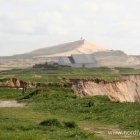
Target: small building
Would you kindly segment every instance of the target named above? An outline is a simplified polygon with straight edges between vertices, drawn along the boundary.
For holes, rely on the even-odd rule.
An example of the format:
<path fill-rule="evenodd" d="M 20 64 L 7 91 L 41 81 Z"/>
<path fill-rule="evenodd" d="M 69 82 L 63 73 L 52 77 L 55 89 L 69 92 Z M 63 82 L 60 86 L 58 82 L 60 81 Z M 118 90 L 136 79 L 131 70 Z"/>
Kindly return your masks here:
<path fill-rule="evenodd" d="M 73 54 L 70 56 L 66 56 L 60 57 L 59 61 L 58 62 L 59 65 L 67 66 L 76 67 L 85 67 L 90 68 L 97 67 L 97 61 L 95 59 L 93 54 Z"/>

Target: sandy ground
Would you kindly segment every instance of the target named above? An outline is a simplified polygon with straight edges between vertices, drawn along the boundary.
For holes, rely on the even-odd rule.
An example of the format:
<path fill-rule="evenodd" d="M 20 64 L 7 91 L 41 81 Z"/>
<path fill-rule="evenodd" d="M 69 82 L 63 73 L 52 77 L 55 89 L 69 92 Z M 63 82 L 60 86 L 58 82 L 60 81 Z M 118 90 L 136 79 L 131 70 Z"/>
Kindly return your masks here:
<path fill-rule="evenodd" d="M 22 107 L 26 105 L 22 103 L 17 103 L 17 101 L 0 101 L 0 108 L 9 107 Z"/>
<path fill-rule="evenodd" d="M 62 56 L 70 56 L 72 54 L 84 54 L 82 53 L 87 54 L 89 54 L 100 51 L 106 51 L 108 50 L 104 48 L 88 41 L 86 40 L 81 40 L 77 41 L 74 43 L 73 41 L 71 45 L 71 43 L 68 43 L 63 47 L 70 48 L 74 46 L 76 47 L 74 48 L 70 51 L 67 51 L 63 53 L 61 53 L 61 49 L 63 48 L 60 48 L 57 52 L 57 53 L 50 55 L 47 54 L 46 57 Z M 59 47 L 63 46 L 63 44 L 62 44 L 58 45 L 56 46 Z M 44 48 L 44 52 L 45 50 L 47 48 Z M 56 49 L 55 46 L 54 49 Z M 43 47 L 42 50 L 43 52 Z M 45 57 L 44 55 L 43 57 Z"/>

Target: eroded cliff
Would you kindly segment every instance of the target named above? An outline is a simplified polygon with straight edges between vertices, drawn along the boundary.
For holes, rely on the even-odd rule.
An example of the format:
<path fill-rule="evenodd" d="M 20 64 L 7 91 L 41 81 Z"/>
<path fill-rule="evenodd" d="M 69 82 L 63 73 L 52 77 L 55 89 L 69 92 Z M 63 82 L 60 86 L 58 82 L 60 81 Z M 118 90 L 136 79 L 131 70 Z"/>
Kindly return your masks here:
<path fill-rule="evenodd" d="M 140 102 L 140 75 L 122 75 L 123 80 L 117 81 L 109 82 L 102 80 L 97 79 L 93 80 L 84 80 L 79 79 L 75 80 L 71 80 L 72 84 L 72 88 L 75 92 L 77 94 L 81 96 L 81 97 L 86 96 L 104 95 L 110 96 L 109 97 L 110 99 L 114 101 L 121 102 L 125 102 L 123 101 L 130 102 Z"/>
<path fill-rule="evenodd" d="M 13 78 L 9 79 L 4 85 L 8 86 L 17 87 L 23 87 L 23 86 L 28 88 L 47 87 L 71 87 L 75 93 L 79 96 L 83 97 L 84 96 L 88 96 L 103 95 L 107 95 L 112 101 L 121 102 L 140 102 L 140 74 L 138 75 L 122 75 L 122 80 L 118 80 L 110 82 L 96 78 L 97 79 L 69 79 L 69 83 L 65 84 L 53 83 L 34 83 L 26 82 Z"/>
<path fill-rule="evenodd" d="M 69 83 L 65 84 L 59 83 L 40 83 L 26 82 L 15 78 L 11 78 L 5 82 L 4 85 L 4 86 L 17 87 L 22 87 L 31 88 L 46 87 L 71 87 L 71 84 Z"/>

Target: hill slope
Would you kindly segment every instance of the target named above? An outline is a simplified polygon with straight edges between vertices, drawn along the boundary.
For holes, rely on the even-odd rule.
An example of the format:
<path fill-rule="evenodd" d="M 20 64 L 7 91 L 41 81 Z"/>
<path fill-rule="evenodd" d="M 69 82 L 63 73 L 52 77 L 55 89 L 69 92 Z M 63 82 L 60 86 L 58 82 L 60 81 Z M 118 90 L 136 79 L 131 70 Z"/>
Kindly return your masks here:
<path fill-rule="evenodd" d="M 8 69 L 13 68 L 19 68 L 30 67 L 34 65 L 35 64 L 44 63 L 50 61 L 54 61 L 58 62 L 60 56 L 69 56 L 72 54 L 81 54 L 86 53 L 84 54 L 89 54 L 93 53 L 98 64 L 98 66 L 117 67 L 129 67 L 140 68 L 140 56 L 132 56 L 128 55 L 121 51 L 112 51 L 90 42 L 86 40 L 80 40 L 72 42 L 57 45 L 49 47 L 41 48 L 28 53 L 15 55 L 6 57 L 0 57 L 0 66 L 1 64 L 0 70 Z"/>
<path fill-rule="evenodd" d="M 35 50 L 29 53 L 29 54 L 39 56 L 47 56 L 45 57 L 52 56 L 64 56 L 74 54 L 89 53 L 91 53 L 100 51 L 104 51 L 108 50 L 104 48 L 97 45 L 86 40 L 77 40 L 79 41 L 69 42 L 71 43 L 66 43 L 50 47 L 47 47 Z"/>
<path fill-rule="evenodd" d="M 122 51 L 118 51 L 120 50 L 116 51 L 102 51 L 93 53 L 98 63 L 98 66 L 116 67 L 129 67 L 140 68 L 140 57 L 136 56 L 131 56 L 126 54 Z"/>

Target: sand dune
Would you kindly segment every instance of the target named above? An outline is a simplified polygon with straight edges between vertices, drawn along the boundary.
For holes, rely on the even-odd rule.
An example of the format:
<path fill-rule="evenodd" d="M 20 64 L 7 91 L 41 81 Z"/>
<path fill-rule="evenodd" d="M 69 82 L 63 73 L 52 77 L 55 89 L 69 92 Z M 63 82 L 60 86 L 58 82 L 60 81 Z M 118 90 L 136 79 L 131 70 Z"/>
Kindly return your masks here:
<path fill-rule="evenodd" d="M 93 53 L 94 56 L 97 62 L 98 66 L 117 67 L 129 67 L 140 68 L 140 56 L 132 56 L 128 55 L 123 52 L 119 50 L 109 50 L 100 46 L 90 42 L 86 40 L 80 40 L 72 42 L 66 43 L 65 43 L 49 47 L 41 48 L 28 53 L 21 54 L 5 57 L 1 57 L 0 61 L 1 65 L 0 69 L 2 70 L 14 68 L 21 68 L 30 67 L 34 65 L 35 64 L 43 63 L 53 61 L 58 62 L 60 56 L 69 56 L 72 54 L 83 54 L 81 53 L 89 54 Z"/>
<path fill-rule="evenodd" d="M 45 57 L 46 55 L 46 57 L 57 56 L 68 56 L 72 54 L 79 54 L 83 53 L 88 54 L 95 52 L 101 51 L 105 51 L 108 50 L 102 47 L 92 43 L 86 40 L 78 40 L 78 41 L 62 44 L 50 47 L 43 48 L 39 49 L 36 50 L 31 52 L 30 54 L 37 54 L 37 55 Z"/>

